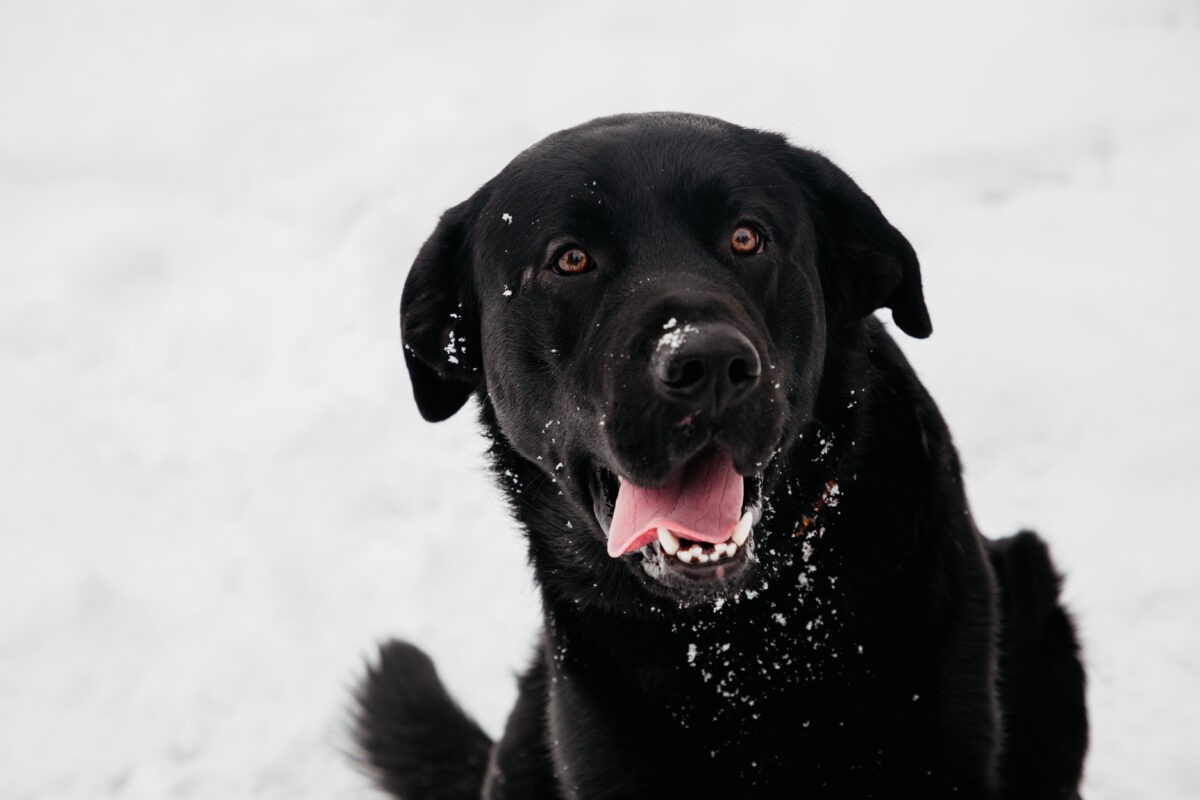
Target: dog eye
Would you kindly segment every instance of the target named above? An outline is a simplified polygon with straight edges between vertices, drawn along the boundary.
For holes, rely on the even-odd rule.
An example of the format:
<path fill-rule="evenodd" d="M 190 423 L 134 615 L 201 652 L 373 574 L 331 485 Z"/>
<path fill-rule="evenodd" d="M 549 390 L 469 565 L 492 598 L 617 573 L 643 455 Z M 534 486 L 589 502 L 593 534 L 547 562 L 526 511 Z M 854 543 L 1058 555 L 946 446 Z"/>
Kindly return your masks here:
<path fill-rule="evenodd" d="M 553 268 L 558 273 L 564 275 L 576 275 L 591 270 L 594 266 L 591 257 L 583 250 L 577 247 L 571 247 L 561 252 L 558 256 Z"/>
<path fill-rule="evenodd" d="M 763 252 L 764 246 L 764 238 L 760 232 L 752 226 L 743 224 L 734 229 L 730 238 L 730 246 L 734 253 L 740 255 L 751 255 Z"/>

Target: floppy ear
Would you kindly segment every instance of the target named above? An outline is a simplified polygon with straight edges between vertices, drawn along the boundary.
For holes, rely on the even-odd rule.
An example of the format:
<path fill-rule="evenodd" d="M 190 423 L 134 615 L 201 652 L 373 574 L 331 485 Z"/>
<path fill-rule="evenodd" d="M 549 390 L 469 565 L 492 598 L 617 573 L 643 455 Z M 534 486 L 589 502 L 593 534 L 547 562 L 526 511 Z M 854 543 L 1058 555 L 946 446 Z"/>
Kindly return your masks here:
<path fill-rule="evenodd" d="M 820 154 L 793 148 L 793 162 L 812 203 L 813 214 L 821 244 L 819 257 L 822 283 L 834 313 L 844 319 L 859 319 L 882 307 L 891 309 L 894 322 L 902 331 L 916 338 L 927 338 L 933 330 L 923 296 L 919 264 L 914 250 L 904 236 L 887 221 L 877 206 L 846 173 Z"/>
<path fill-rule="evenodd" d="M 401 299 L 400 318 L 404 354 L 419 411 L 426 420 L 436 422 L 450 417 L 464 405 L 481 380 L 479 321 L 471 281 L 469 231 L 470 214 L 469 201 L 452 208 L 443 215 L 433 233 L 419 251 L 406 280 Z"/>

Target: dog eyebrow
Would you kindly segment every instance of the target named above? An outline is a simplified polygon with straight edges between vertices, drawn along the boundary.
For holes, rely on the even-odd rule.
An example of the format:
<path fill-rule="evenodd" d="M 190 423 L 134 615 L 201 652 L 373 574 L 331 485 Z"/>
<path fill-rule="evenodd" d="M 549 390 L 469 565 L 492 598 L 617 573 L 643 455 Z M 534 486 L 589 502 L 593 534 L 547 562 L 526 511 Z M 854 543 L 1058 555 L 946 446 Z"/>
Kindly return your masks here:
<path fill-rule="evenodd" d="M 614 218 L 616 209 L 599 196 L 584 196 L 573 192 L 561 202 L 557 209 L 548 209 L 542 216 L 553 221 L 543 229 L 543 242 L 547 247 L 555 241 L 575 240 L 593 247 L 612 243 L 616 236 L 617 225 Z"/>

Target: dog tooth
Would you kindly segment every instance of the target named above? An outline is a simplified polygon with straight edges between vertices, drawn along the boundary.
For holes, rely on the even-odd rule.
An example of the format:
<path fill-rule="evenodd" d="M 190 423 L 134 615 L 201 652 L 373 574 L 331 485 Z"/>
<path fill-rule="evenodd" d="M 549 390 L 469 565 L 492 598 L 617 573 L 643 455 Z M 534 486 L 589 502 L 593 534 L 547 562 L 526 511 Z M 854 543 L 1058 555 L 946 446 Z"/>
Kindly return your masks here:
<path fill-rule="evenodd" d="M 726 553 L 726 545 L 725 541 L 714 545 L 713 550 L 715 556 L 719 558 L 719 557 L 723 557 Z"/>
<path fill-rule="evenodd" d="M 691 563 L 693 558 L 693 554 L 691 550 L 679 550 L 676 554 L 677 558 L 685 563 Z"/>
<path fill-rule="evenodd" d="M 738 545 L 732 542 L 729 542 L 726 549 L 726 554 L 728 558 L 734 556 L 738 549 Z"/>
<path fill-rule="evenodd" d="M 696 557 L 697 562 L 702 564 L 706 563 L 710 560 L 709 556 L 705 553 L 701 552 Z M 715 555 L 713 559 L 715 561 Z"/>
<path fill-rule="evenodd" d="M 752 524 L 752 512 L 747 511 L 740 519 L 731 537 L 733 543 L 738 546 L 744 545 L 749 535 Z"/>
<path fill-rule="evenodd" d="M 669 555 L 674 555 L 680 550 L 680 541 L 668 528 L 662 527 L 658 527 L 657 532 L 658 540 L 664 552 Z"/>

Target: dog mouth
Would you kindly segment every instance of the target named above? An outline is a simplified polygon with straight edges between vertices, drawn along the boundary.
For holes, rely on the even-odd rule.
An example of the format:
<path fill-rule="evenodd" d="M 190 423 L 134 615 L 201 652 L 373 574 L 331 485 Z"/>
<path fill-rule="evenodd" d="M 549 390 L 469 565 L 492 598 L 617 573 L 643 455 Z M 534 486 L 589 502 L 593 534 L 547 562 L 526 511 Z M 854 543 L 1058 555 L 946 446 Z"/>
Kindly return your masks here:
<path fill-rule="evenodd" d="M 762 517 L 761 476 L 744 477 L 735 470 L 729 453 L 713 444 L 691 458 L 660 487 L 642 487 L 600 468 L 595 471 L 592 488 L 593 512 L 606 537 L 609 557 L 630 559 L 639 563 L 648 576 L 674 592 L 712 592 L 723 587 L 733 588 L 755 562 L 753 530 Z"/>

